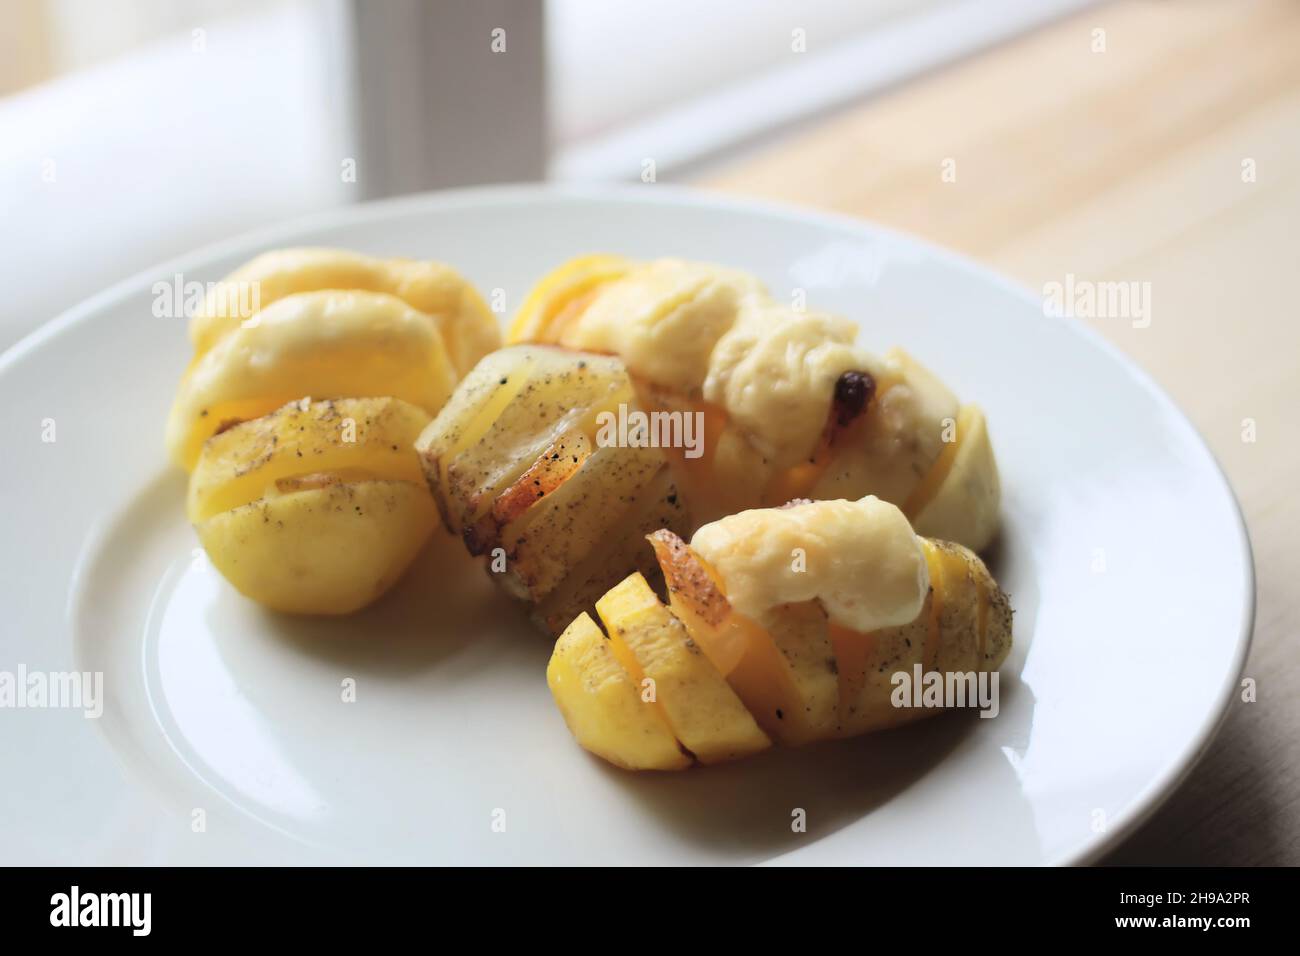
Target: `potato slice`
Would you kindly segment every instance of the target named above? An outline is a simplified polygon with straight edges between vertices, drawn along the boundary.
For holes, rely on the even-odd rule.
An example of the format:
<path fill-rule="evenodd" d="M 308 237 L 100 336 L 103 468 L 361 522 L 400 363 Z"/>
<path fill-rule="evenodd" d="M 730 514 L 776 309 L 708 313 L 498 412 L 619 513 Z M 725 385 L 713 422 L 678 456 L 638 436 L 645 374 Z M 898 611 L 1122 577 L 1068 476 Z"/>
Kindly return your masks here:
<path fill-rule="evenodd" d="M 370 480 L 355 482 L 334 482 L 318 488 L 265 497 L 203 521 L 195 528 L 210 559 L 227 580 L 244 595 L 272 609 L 291 613 L 336 615 L 350 613 L 376 600 L 394 585 L 424 545 L 436 523 L 435 509 L 425 487 L 409 481 Z"/>
<path fill-rule="evenodd" d="M 894 675 L 900 671 L 912 674 L 919 663 L 923 673 L 933 669 L 938 659 L 942 636 L 941 623 L 945 592 L 943 552 L 937 542 L 925 538 L 921 541 L 930 578 L 930 587 L 920 612 L 914 620 L 905 624 L 865 634 L 831 625 L 832 642 L 840 664 L 840 683 L 839 736 L 847 736 L 904 723 L 934 713 L 916 708 L 894 708 L 891 701 Z M 950 615 L 949 623 L 957 619 Z"/>
<path fill-rule="evenodd" d="M 1013 610 L 1009 597 L 996 582 L 983 562 L 976 558 L 974 571 L 980 593 L 980 670 L 997 671 L 1010 654 L 1013 642 Z"/>
<path fill-rule="evenodd" d="M 655 698 L 679 742 L 703 764 L 726 761 L 769 748 L 770 741 L 741 701 L 688 634 L 686 628 L 656 597 L 641 574 L 632 574 L 596 602 L 596 609 L 607 630 L 612 652 L 639 687 L 648 679 L 652 681 Z"/>
<path fill-rule="evenodd" d="M 609 525 L 595 547 L 583 559 L 572 566 L 564 579 L 534 608 L 532 619 L 538 627 L 550 634 L 557 634 L 579 614 L 593 609 L 597 599 L 632 571 L 643 573 L 652 585 L 663 579 L 652 550 L 645 542 L 646 535 L 664 527 L 680 534 L 687 533 L 692 524 L 692 518 L 679 492 L 671 469 L 665 465 L 640 492 L 637 500 L 618 521 Z"/>
<path fill-rule="evenodd" d="M 302 400 L 288 403 L 272 413 L 228 429 L 208 440 L 189 482 L 186 513 L 193 524 L 253 500 L 278 480 L 301 475 L 340 474 L 421 482 L 423 476 L 411 443 L 430 418 L 423 410 L 394 398 L 364 398 L 317 401 Z"/>
<path fill-rule="evenodd" d="M 976 405 L 966 405 L 961 409 L 956 424 L 956 442 L 948 444 L 940 464 L 947 470 L 939 475 L 935 486 L 922 489 L 914 510 L 913 524 L 918 534 L 957 541 L 977 551 L 986 547 L 996 534 L 999 525 L 1000 481 L 984 414 Z"/>
<path fill-rule="evenodd" d="M 582 430 L 575 428 L 556 438 L 535 462 L 493 500 L 491 508 L 474 526 L 464 529 L 462 535 L 470 554 L 479 555 L 500 543 L 502 529 L 513 523 L 516 527 L 520 518 L 541 500 L 577 474 L 592 453 L 592 442 Z"/>
<path fill-rule="evenodd" d="M 491 510 L 496 499 L 547 452 L 561 436 L 576 432 L 592 435 L 599 412 L 632 400 L 630 382 L 619 360 L 575 353 L 546 346 L 516 346 L 491 354 L 465 378 L 442 410 L 415 443 L 430 486 L 449 529 L 458 534 L 478 524 Z M 480 547 L 490 547 L 495 534 L 483 534 Z"/>
<path fill-rule="evenodd" d="M 393 398 L 291 403 L 269 415 L 236 426 L 209 440 L 190 480 L 187 511 L 212 562 L 241 593 L 273 609 L 297 613 L 336 614 L 352 612 L 376 599 L 395 583 L 426 542 L 435 525 L 434 510 L 411 444 L 429 419 L 423 411 Z"/>
<path fill-rule="evenodd" d="M 722 585 L 713 569 L 682 540 L 669 531 L 660 531 L 649 536 L 666 580 L 672 612 L 685 624 L 691 636 L 753 714 L 762 729 L 779 740 L 796 745 L 815 738 L 819 731 L 794 675 L 790 659 L 780 652 L 771 634 L 757 622 L 735 610 L 726 598 Z"/>
<path fill-rule="evenodd" d="M 520 307 L 510 325 L 508 339 L 511 344 L 528 342 L 555 343 L 570 319 L 589 303 L 601 287 L 624 276 L 634 264 L 619 256 L 604 254 L 593 254 L 575 258 L 552 270 L 536 284 Z"/>
<path fill-rule="evenodd" d="M 841 672 L 840 736 L 848 736 L 901 724 L 936 713 L 935 709 L 892 706 L 893 676 L 900 671 L 913 675 L 918 663 L 923 673 L 996 671 L 1009 653 L 1011 637 L 1011 611 L 1009 602 L 974 552 L 959 545 L 924 539 L 932 587 L 922 611 L 912 623 L 863 635 L 832 628 L 832 638 Z"/>
<path fill-rule="evenodd" d="M 940 671 L 991 671 L 999 668 L 1010 652 L 1012 615 L 1009 599 L 993 579 L 983 561 L 972 550 L 950 542 L 928 541 L 928 545 L 934 549 L 943 579 L 943 599 L 939 622 L 940 638 L 934 668 Z"/>
<path fill-rule="evenodd" d="M 458 375 L 465 375 L 482 357 L 502 344 L 498 322 L 474 287 L 450 266 L 439 262 L 404 259 L 378 259 L 345 250 L 321 248 L 293 248 L 270 251 L 243 265 L 213 287 L 190 321 L 190 333 L 197 353 L 202 354 L 242 323 L 256 317 L 243 314 L 250 297 L 255 295 L 257 308 L 265 308 L 293 294 L 326 290 L 352 290 L 387 294 L 434 318 Z"/>
<path fill-rule="evenodd" d="M 865 634 L 831 625 L 831 639 L 840 670 L 840 703 L 836 736 L 850 736 L 907 722 L 934 713 L 916 708 L 893 708 L 891 701 L 893 675 L 901 671 L 912 674 L 914 665 L 920 663 L 924 672 L 932 659 L 938 633 L 936 588 L 932 587 L 918 617 L 910 623 Z"/>
<path fill-rule="evenodd" d="M 656 386 L 644 380 L 633 377 L 639 407 L 652 416 L 656 413 L 691 417 L 698 425 L 698 457 L 687 457 L 688 447 L 666 447 L 661 451 L 672 468 L 678 484 L 690 502 L 696 520 L 702 523 L 759 504 L 758 490 L 762 485 L 767 468 L 756 451 L 746 445 L 719 405 Z"/>
<path fill-rule="evenodd" d="M 500 581 L 514 594 L 535 602 L 548 594 L 567 576 L 570 570 L 606 536 L 608 527 L 625 514 L 664 465 L 658 449 L 610 446 L 595 449 L 569 478 L 535 502 L 518 518 L 500 531 L 500 543 L 507 553 L 507 568 Z"/>
<path fill-rule="evenodd" d="M 693 760 L 681 750 L 659 707 L 643 701 L 640 688 L 615 657 L 610 642 L 585 612 L 573 621 L 558 638 L 547 668 L 547 683 L 571 733 L 582 747 L 621 768 L 633 770 L 680 770 L 690 766 Z"/>
<path fill-rule="evenodd" d="M 772 607 L 762 623 L 785 661 L 797 699 L 803 705 L 803 718 L 783 721 L 783 743 L 800 744 L 832 736 L 838 724 L 839 681 L 836 658 L 829 634 L 829 624 L 825 611 L 817 600 Z"/>
<path fill-rule="evenodd" d="M 244 325 L 222 337 L 185 375 L 167 424 L 167 445 L 173 461 L 191 470 L 205 440 L 235 422 L 254 419 L 302 396 L 329 398 L 389 395 L 416 405 L 431 415 L 439 410 L 450 394 L 457 377 L 434 319 L 383 293 L 324 291 L 287 296 L 259 312 L 257 325 Z"/>
<path fill-rule="evenodd" d="M 478 443 L 530 380 L 536 355 L 524 349 L 504 349 L 487 356 L 462 380 L 435 419 L 417 439 L 416 446 L 426 478 L 447 530 L 455 534 L 461 534 L 465 515 L 474 511 L 478 503 L 468 504 L 460 499 L 453 503 L 449 493 L 449 464 Z"/>
<path fill-rule="evenodd" d="M 981 589 L 972 564 L 968 557 L 981 564 L 969 550 L 959 545 L 927 539 L 926 546 L 932 576 L 932 584 L 940 596 L 937 606 L 937 637 L 932 651 L 925 662 L 925 669 L 943 672 L 964 672 L 980 670 L 980 647 Z"/>

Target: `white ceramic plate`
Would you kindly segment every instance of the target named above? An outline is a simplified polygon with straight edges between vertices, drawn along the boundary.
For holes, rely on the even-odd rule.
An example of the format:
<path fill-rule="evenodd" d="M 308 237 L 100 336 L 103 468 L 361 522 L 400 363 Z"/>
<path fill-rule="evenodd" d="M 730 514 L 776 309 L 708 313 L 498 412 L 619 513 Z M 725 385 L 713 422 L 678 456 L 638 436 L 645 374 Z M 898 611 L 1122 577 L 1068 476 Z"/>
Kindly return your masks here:
<path fill-rule="evenodd" d="M 74 709 L 0 709 L 0 858 L 9 863 L 298 862 L 1024 864 L 1094 860 L 1167 796 L 1209 742 L 1237 681 L 1252 631 L 1253 583 L 1249 544 L 1231 491 L 1198 435 L 1149 379 L 1077 321 L 1044 317 L 1039 300 L 958 257 L 861 223 L 646 186 L 590 190 L 485 189 L 344 209 L 183 257 L 106 292 L 46 326 L 0 358 L 4 438 L 1 672 L 103 672 L 105 708 L 97 721 Z M 182 515 L 184 480 L 163 459 L 162 422 L 189 351 L 184 322 L 152 315 L 154 281 L 213 280 L 265 248 L 310 243 L 450 261 L 513 307 L 533 281 L 564 258 L 589 250 L 716 260 L 756 271 L 781 296 L 804 288 L 810 303 L 860 320 L 869 348 L 901 343 L 987 412 L 1004 482 L 1004 532 L 990 564 L 1015 604 L 1015 648 L 1004 668 L 999 717 L 951 714 L 899 731 L 675 775 L 627 775 L 590 758 L 571 741 L 544 685 L 548 645 L 449 537 L 440 537 L 396 594 L 364 614 L 335 622 L 274 617 L 238 596 L 207 563 Z M 791 832 L 795 809 L 806 811 L 807 832 Z M 355 680 L 356 702 L 342 702 L 345 679 Z"/>

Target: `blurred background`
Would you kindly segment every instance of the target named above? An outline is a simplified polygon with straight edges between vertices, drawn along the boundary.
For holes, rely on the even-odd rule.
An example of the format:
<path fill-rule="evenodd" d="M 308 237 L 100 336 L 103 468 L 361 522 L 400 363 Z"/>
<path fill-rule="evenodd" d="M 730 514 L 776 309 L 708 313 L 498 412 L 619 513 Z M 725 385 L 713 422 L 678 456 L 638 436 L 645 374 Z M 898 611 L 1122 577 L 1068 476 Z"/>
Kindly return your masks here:
<path fill-rule="evenodd" d="M 1300 454 L 1293 417 L 1300 402 L 1300 319 L 1287 283 L 1300 263 L 1300 10 L 1295 0 L 714 0 L 424 0 L 0 0 L 0 349 L 81 299 L 168 258 L 268 222 L 404 193 L 493 182 L 674 182 L 867 217 L 964 252 L 1036 290 L 1069 277 L 1150 283 L 1151 323 L 1094 322 L 1096 329 L 1149 370 L 1192 418 L 1233 480 L 1253 535 L 1258 574 L 1258 628 L 1247 674 L 1259 680 L 1260 703 L 1236 705 L 1208 757 L 1166 808 L 1114 857 L 1115 863 L 1300 863 L 1300 663 L 1292 644 L 1300 624 L 1299 563 L 1288 532 L 1300 526 Z"/>
<path fill-rule="evenodd" d="M 1081 0 L 727 0 L 710 4 L 687 0 L 356 0 L 0 0 L 0 165 L 3 169 L 3 212 L 11 241 L 0 305 L 0 346 L 109 283 L 204 243 L 273 221 L 351 202 L 425 190 L 495 182 L 638 180 L 650 158 L 658 181 L 684 181 L 819 116 L 1084 6 Z M 67 267 L 50 283 L 35 281 L 54 252 Z"/>

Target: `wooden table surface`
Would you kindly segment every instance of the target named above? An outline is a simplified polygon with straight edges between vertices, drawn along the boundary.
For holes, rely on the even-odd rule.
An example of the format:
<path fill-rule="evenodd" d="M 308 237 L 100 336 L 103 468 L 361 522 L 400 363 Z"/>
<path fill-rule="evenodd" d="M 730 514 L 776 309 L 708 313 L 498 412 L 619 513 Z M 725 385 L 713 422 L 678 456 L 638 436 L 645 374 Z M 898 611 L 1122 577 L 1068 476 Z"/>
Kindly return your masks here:
<path fill-rule="evenodd" d="M 1110 860 L 1122 864 L 1300 864 L 1300 550 L 1287 540 L 1300 526 L 1300 504 L 1291 492 L 1300 481 L 1300 319 L 1296 306 L 1300 259 L 1300 5 L 1289 0 L 1185 0 L 1177 3 L 1134 0 L 1096 7 L 825 119 L 705 174 L 698 184 L 729 192 L 785 200 L 869 218 L 958 249 L 1035 289 L 1066 277 L 1150 282 L 1152 320 L 1146 329 L 1113 319 L 1092 324 L 1152 374 L 1190 416 L 1228 474 L 1247 518 L 1255 554 L 1258 604 L 1254 642 L 1245 673 L 1257 681 L 1257 702 L 1235 702 L 1218 738 L 1186 783 Z"/>

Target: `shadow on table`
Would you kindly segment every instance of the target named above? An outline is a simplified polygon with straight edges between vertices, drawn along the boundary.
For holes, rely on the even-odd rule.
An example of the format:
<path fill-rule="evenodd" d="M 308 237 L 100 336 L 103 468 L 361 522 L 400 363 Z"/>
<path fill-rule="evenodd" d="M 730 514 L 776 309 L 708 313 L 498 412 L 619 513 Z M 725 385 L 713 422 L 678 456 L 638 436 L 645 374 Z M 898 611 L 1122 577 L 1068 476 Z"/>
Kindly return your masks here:
<path fill-rule="evenodd" d="M 799 748 L 776 748 L 762 755 L 737 762 L 669 774 L 631 774 L 605 765 L 605 769 L 630 798 L 644 804 L 648 813 L 682 837 L 738 862 L 756 862 L 807 846 L 856 821 L 903 793 L 938 765 L 974 730 L 979 718 L 970 712 L 944 714 L 893 730 Z M 791 827 L 797 810 L 804 810 L 807 832 L 797 832 Z M 868 848 L 854 863 L 873 864 Z"/>

